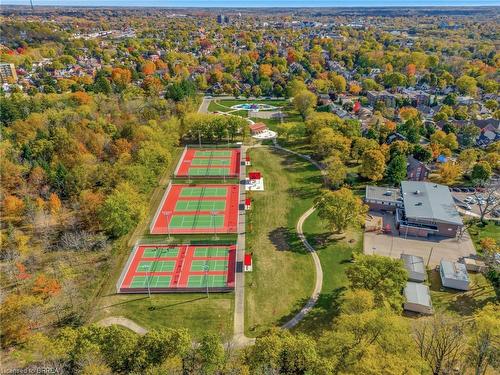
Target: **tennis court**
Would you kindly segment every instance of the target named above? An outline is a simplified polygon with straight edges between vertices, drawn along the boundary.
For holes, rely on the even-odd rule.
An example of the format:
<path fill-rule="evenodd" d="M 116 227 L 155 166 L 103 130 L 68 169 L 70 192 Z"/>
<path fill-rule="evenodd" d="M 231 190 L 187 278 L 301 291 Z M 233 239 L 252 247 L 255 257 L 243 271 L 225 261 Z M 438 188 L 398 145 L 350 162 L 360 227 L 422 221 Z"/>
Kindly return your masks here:
<path fill-rule="evenodd" d="M 230 159 L 215 159 L 217 160 L 205 159 L 196 158 L 192 160 L 191 164 L 194 166 L 210 166 L 212 165 L 223 166 L 232 164 Z"/>
<path fill-rule="evenodd" d="M 138 272 L 162 272 L 171 271 L 174 269 L 175 265 L 175 261 L 141 261 L 138 266 L 137 269 Z"/>
<path fill-rule="evenodd" d="M 237 229 L 239 196 L 239 185 L 235 184 L 218 185 L 210 184 L 205 185 L 171 184 L 167 189 L 150 227 L 150 234 L 193 234 L 198 233 L 205 234 L 228 233 L 236 233 Z"/>
<path fill-rule="evenodd" d="M 171 280 L 171 276 L 135 276 L 132 281 L 131 286 L 133 288 L 149 288 L 156 288 L 169 287 Z"/>
<path fill-rule="evenodd" d="M 229 249 L 226 247 L 217 247 L 211 246 L 213 247 L 196 247 L 195 250 L 194 256 L 197 257 L 224 257 L 228 255 Z"/>
<path fill-rule="evenodd" d="M 182 187 L 179 197 L 203 198 L 214 197 L 226 197 L 227 193 L 227 187 Z"/>
<path fill-rule="evenodd" d="M 190 276 L 188 282 L 189 287 L 196 288 L 200 288 L 207 287 L 211 288 L 218 287 L 224 287 L 226 282 L 224 276 L 215 276 L 211 275 L 207 276 L 203 275 L 196 275 L 194 276 Z"/>
<path fill-rule="evenodd" d="M 208 271 L 212 270 L 219 271 L 223 271 L 227 270 L 228 264 L 229 263 L 225 260 L 193 260 L 191 264 L 191 271 Z"/>
<path fill-rule="evenodd" d="M 173 215 L 169 223 L 169 228 L 174 229 L 192 229 L 215 228 L 219 228 L 223 227 L 224 223 L 224 215 Z"/>
<path fill-rule="evenodd" d="M 201 168 L 197 167 L 193 167 L 188 169 L 188 176 L 229 176 L 230 174 L 230 169 L 228 168 L 212 167 Z"/>
<path fill-rule="evenodd" d="M 225 210 L 225 201 L 218 201 L 200 200 L 198 201 L 178 201 L 175 207 L 175 211 L 204 211 Z"/>
<path fill-rule="evenodd" d="M 234 284 L 236 257 L 236 245 L 139 245 L 134 248 L 124 269 L 117 285 L 118 292 L 125 293 L 145 293 L 180 292 L 199 292 L 211 288 L 215 291 L 228 291 L 234 289 Z M 158 255 L 153 258 L 151 254 Z"/>
<path fill-rule="evenodd" d="M 206 157 L 210 158 L 219 157 L 227 157 L 231 156 L 231 150 L 195 150 L 194 155 L 196 157 Z"/>
<path fill-rule="evenodd" d="M 240 169 L 241 150 L 238 148 L 216 149 L 218 150 L 189 148 L 186 147 L 174 172 L 174 177 L 195 178 L 205 177 L 209 178 L 222 177 L 226 177 L 233 178 L 238 177 Z"/>

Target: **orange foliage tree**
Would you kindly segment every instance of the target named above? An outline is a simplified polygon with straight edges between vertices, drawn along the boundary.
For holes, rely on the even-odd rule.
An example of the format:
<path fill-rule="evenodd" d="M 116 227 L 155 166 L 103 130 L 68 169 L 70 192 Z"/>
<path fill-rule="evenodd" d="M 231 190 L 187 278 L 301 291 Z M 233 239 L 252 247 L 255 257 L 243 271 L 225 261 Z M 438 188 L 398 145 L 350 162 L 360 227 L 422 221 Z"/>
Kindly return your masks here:
<path fill-rule="evenodd" d="M 113 83 L 117 84 L 118 85 L 126 86 L 131 80 L 131 73 L 129 69 L 121 68 L 114 68 L 112 71 L 111 76 Z"/>
<path fill-rule="evenodd" d="M 147 75 L 152 75 L 156 70 L 156 66 L 154 62 L 150 61 L 146 61 L 142 66 L 142 72 Z"/>
<path fill-rule="evenodd" d="M 51 193 L 50 198 L 49 196 L 48 206 L 51 213 L 52 214 L 57 214 L 60 210 L 62 205 L 60 200 L 56 193 Z"/>
<path fill-rule="evenodd" d="M 10 216 L 15 216 L 20 215 L 24 211 L 25 205 L 23 201 L 17 197 L 12 195 L 8 195 L 4 200 L 4 211 L 5 215 Z"/>
<path fill-rule="evenodd" d="M 59 294 L 61 290 L 61 285 L 56 279 L 49 277 L 44 274 L 40 274 L 35 280 L 32 288 L 32 292 L 36 295 L 40 296 L 44 300 L 45 300 L 52 296 Z"/>

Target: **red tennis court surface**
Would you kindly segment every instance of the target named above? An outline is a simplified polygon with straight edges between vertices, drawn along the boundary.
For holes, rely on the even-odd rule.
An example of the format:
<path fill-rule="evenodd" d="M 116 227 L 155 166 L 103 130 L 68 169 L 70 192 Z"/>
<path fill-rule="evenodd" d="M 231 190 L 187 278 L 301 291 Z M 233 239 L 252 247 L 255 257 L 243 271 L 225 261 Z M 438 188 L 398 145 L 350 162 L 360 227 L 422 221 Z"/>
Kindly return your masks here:
<path fill-rule="evenodd" d="M 167 188 L 161 203 L 150 227 L 150 234 L 195 234 L 236 233 L 237 229 L 239 194 L 239 184 L 212 184 L 204 185 L 170 184 Z"/>
<path fill-rule="evenodd" d="M 190 148 L 186 147 L 182 155 L 174 173 L 175 177 L 198 178 L 238 177 L 240 170 L 240 160 L 241 152 L 239 148 L 216 148 L 218 149 Z"/>
<path fill-rule="evenodd" d="M 118 282 L 117 289 L 119 293 L 145 293 L 188 292 L 203 292 L 207 290 L 220 292 L 234 290 L 235 266 L 235 245 L 139 245 L 134 248 Z"/>

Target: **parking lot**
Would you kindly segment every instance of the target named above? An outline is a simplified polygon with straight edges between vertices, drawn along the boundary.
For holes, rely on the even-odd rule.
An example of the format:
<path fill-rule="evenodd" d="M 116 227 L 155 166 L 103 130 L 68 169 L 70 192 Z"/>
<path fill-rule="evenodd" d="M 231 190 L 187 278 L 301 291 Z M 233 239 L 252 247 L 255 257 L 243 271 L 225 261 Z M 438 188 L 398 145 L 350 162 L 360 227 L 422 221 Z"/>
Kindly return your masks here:
<path fill-rule="evenodd" d="M 369 232 L 365 232 L 364 237 L 364 253 L 381 255 L 399 259 L 402 253 L 421 256 L 428 267 L 433 269 L 443 259 L 455 261 L 462 257 L 466 257 L 476 254 L 474 246 L 468 233 L 466 233 L 459 239 L 455 238 L 439 237 L 420 238 L 416 237 L 400 237 L 395 227 L 394 216 L 390 213 L 383 213 L 374 211 L 370 211 L 371 217 L 382 217 L 383 221 L 383 228 L 390 226 L 392 233 Z"/>
<path fill-rule="evenodd" d="M 456 189 L 451 189 L 452 196 L 456 201 L 458 208 L 461 209 L 462 213 L 469 214 L 475 214 L 472 216 L 480 215 L 480 211 L 477 200 L 476 195 L 480 197 L 482 196 L 481 192 L 473 192 L 455 191 L 459 188 L 454 188 Z M 495 201 L 497 203 L 500 199 L 500 192 L 498 192 Z M 486 215 L 486 218 L 490 218 L 491 215 Z M 494 213 L 491 216 L 496 217 Z"/>

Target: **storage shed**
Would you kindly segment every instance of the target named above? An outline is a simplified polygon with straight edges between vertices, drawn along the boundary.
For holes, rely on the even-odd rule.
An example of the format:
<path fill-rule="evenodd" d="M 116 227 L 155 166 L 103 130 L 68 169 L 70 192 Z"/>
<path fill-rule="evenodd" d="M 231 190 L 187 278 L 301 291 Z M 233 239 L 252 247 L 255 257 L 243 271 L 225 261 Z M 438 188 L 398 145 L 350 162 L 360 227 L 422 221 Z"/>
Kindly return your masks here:
<path fill-rule="evenodd" d="M 429 287 L 425 284 L 412 282 L 407 282 L 406 286 L 404 290 L 405 301 L 404 306 L 404 310 L 409 311 L 415 312 L 423 314 L 433 314 L 433 310 Z"/>
<path fill-rule="evenodd" d="M 425 270 L 424 260 L 422 257 L 409 254 L 402 253 L 400 257 L 403 261 L 406 268 L 408 272 L 408 280 L 412 282 L 423 282 L 427 279 L 426 268 Z"/>
<path fill-rule="evenodd" d="M 457 262 L 446 260 L 441 260 L 439 269 L 441 280 L 442 285 L 445 287 L 460 290 L 469 290 L 469 279 L 467 270 L 465 264 Z"/>
<path fill-rule="evenodd" d="M 482 261 L 472 258 L 465 257 L 463 260 L 466 267 L 467 271 L 481 273 L 479 272 L 484 272 L 488 269 L 487 268 L 486 264 Z"/>

